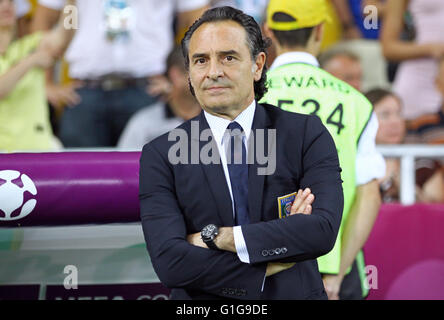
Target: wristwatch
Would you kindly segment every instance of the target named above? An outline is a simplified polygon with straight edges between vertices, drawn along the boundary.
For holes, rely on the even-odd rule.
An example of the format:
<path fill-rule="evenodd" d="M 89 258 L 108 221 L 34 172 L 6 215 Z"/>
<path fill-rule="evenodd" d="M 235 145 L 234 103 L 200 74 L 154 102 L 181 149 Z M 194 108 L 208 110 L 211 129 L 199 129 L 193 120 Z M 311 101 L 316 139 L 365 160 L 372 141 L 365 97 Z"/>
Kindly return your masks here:
<path fill-rule="evenodd" d="M 208 247 L 209 248 L 213 250 L 219 250 L 214 241 L 217 236 L 219 232 L 219 230 L 217 226 L 213 224 L 209 224 L 202 229 L 201 234 L 201 238 L 203 241 Z"/>

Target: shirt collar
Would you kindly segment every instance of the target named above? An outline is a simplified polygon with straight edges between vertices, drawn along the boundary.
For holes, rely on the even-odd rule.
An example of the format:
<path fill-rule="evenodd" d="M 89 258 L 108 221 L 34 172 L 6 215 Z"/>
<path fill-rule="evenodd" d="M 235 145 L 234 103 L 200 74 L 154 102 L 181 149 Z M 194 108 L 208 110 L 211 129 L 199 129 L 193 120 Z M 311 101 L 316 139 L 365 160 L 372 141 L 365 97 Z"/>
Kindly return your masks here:
<path fill-rule="evenodd" d="M 270 68 L 270 70 L 272 70 L 283 65 L 294 63 L 303 63 L 315 66 L 315 67 L 319 67 L 320 66 L 318 60 L 312 54 L 305 52 L 287 52 L 277 57 Z"/>
<path fill-rule="evenodd" d="M 208 123 L 214 137 L 218 145 L 222 145 L 222 140 L 226 130 L 229 124 L 234 121 L 241 125 L 244 131 L 247 142 L 250 135 L 253 121 L 256 107 L 256 102 L 254 99 L 252 103 L 236 117 L 233 121 L 220 117 L 211 114 L 205 111 L 204 112 L 205 117 Z"/>

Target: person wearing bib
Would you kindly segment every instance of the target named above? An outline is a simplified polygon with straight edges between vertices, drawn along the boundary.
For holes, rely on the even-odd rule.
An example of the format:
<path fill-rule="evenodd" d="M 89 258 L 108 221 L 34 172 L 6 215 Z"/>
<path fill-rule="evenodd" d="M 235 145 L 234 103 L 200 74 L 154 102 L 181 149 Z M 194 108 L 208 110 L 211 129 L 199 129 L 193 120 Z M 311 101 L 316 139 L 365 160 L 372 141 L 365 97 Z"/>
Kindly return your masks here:
<path fill-rule="evenodd" d="M 335 141 L 341 166 L 344 194 L 344 208 L 341 226 L 336 243 L 332 251 L 318 259 L 319 270 L 323 275 L 324 285 L 330 299 L 359 299 L 368 294 L 360 280 L 364 279 L 364 266 L 362 248 L 371 230 L 379 210 L 381 200 L 379 192 L 377 178 L 384 176 L 385 168 L 383 157 L 375 150 L 375 138 L 378 127 L 378 123 L 371 104 L 363 95 L 346 83 L 336 78 L 320 68 L 316 57 L 320 52 L 324 29 L 324 23 L 327 19 L 326 0 L 271 0 L 267 12 L 266 33 L 275 43 L 278 56 L 274 61 L 268 73 L 268 92 L 260 102 L 271 104 L 287 111 L 318 116 L 327 128 Z"/>

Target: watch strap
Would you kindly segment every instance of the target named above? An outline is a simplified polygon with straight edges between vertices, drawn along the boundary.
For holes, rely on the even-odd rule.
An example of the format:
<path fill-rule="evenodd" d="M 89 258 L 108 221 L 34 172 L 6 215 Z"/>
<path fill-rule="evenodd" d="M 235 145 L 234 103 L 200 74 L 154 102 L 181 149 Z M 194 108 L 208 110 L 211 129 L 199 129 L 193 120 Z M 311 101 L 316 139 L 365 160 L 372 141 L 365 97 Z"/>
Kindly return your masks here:
<path fill-rule="evenodd" d="M 213 240 L 207 240 L 209 241 L 204 241 L 206 245 L 207 245 L 209 249 L 215 250 L 219 250 L 219 248 L 218 248 Z"/>

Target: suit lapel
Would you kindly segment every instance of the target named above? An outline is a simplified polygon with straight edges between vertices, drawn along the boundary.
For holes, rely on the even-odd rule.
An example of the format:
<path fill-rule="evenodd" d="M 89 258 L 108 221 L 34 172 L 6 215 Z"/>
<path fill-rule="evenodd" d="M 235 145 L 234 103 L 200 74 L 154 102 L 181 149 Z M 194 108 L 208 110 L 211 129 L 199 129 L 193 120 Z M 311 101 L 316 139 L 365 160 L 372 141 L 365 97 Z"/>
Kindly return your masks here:
<path fill-rule="evenodd" d="M 255 140 L 256 134 L 256 130 L 261 129 L 265 130 L 264 135 L 264 141 L 259 141 L 268 147 L 268 136 L 266 131 L 271 125 L 270 119 L 268 118 L 264 109 L 261 105 L 256 104 L 256 109 L 252 127 L 252 132 L 248 144 L 249 152 L 249 157 L 253 156 L 253 160 L 249 166 L 248 197 L 249 214 L 251 223 L 255 223 L 261 221 L 262 215 L 262 207 L 265 175 L 258 175 L 258 169 L 262 167 L 257 163 Z M 199 163 L 207 179 L 207 185 L 213 196 L 218 210 L 218 214 L 224 226 L 233 226 L 234 222 L 231 196 L 230 195 L 222 165 L 221 163 L 217 164 L 214 163 L 204 164 L 200 160 Z M 199 137 L 192 137 L 192 139 L 199 139 L 201 132 L 206 129 L 210 130 L 208 123 L 205 118 L 203 111 L 199 117 Z M 199 151 L 209 143 L 205 141 L 199 141 Z M 220 160 L 220 156 L 216 145 L 211 149 L 218 153 L 214 157 Z M 271 150 L 267 150 L 269 156 Z M 215 140 L 211 134 L 211 139 Z"/>
<path fill-rule="evenodd" d="M 223 223 L 223 226 L 233 226 L 234 224 L 232 202 L 222 165 L 222 163 L 217 163 L 203 164 L 202 161 L 198 161 L 207 179 L 206 183 L 212 194 L 216 205 L 218 209 L 218 214 Z M 196 139 L 200 140 L 199 138 L 203 130 L 210 130 L 208 123 L 206 120 L 203 112 L 200 113 L 199 120 L 199 137 L 192 137 L 192 139 Z M 210 149 L 218 154 L 211 157 L 220 161 L 220 156 L 216 144 Z M 203 147 L 209 143 L 208 141 L 199 141 L 199 153 Z M 215 141 L 211 133 L 211 141 Z"/>
<path fill-rule="evenodd" d="M 256 103 L 256 109 L 252 127 L 252 133 L 248 142 L 249 149 L 248 153 L 251 160 L 249 167 L 248 196 L 249 215 L 251 223 L 255 223 L 261 221 L 263 196 L 265 175 L 259 175 L 258 170 L 260 166 L 257 161 L 256 151 L 257 149 L 257 129 L 266 129 L 270 126 L 270 122 L 265 112 L 264 108 L 260 105 Z M 264 141 L 258 141 L 262 144 L 263 142 L 265 146 L 268 146 L 268 136 L 266 130 L 264 130 Z M 264 150 L 263 146 L 261 150 Z"/>

